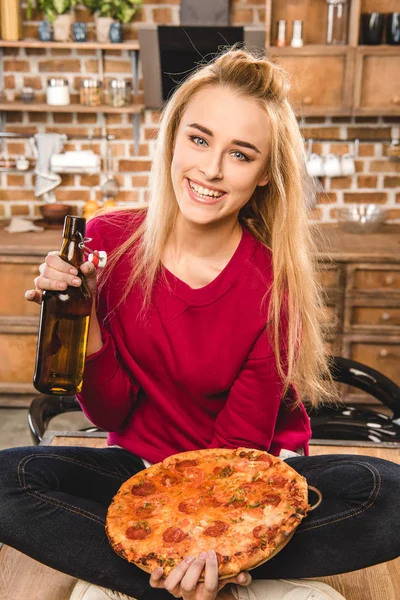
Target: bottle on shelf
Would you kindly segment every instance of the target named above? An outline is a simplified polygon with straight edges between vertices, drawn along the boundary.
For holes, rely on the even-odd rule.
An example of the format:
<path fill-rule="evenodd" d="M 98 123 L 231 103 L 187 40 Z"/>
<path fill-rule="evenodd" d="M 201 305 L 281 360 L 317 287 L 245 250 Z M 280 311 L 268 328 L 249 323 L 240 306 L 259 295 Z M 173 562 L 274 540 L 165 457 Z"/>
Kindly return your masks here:
<path fill-rule="evenodd" d="M 73 395 L 81 391 L 82 387 L 90 318 L 92 307 L 92 297 L 80 268 L 85 259 L 83 249 L 86 225 L 86 219 L 67 215 L 64 222 L 63 238 L 59 256 L 78 270 L 78 275 L 83 283 L 78 287 L 68 286 L 65 290 L 55 291 L 44 290 L 42 298 L 35 369 L 33 382 L 35 388 L 42 393 L 60 395 Z"/>
<path fill-rule="evenodd" d="M 344 45 L 347 41 L 347 0 L 327 0 L 328 8 L 327 42 L 329 44 Z"/>

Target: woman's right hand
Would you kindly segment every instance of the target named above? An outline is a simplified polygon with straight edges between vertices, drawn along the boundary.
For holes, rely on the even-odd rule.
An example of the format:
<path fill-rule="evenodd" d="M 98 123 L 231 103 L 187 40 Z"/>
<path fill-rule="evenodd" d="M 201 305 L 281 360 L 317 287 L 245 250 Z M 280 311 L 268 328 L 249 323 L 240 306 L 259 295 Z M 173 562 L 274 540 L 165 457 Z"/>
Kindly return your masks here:
<path fill-rule="evenodd" d="M 39 271 L 40 275 L 34 279 L 35 288 L 25 292 L 25 298 L 29 301 L 40 304 L 43 290 L 52 290 L 61 291 L 66 289 L 68 285 L 78 287 L 81 285 L 81 279 L 77 276 L 78 270 L 60 258 L 58 251 L 52 251 L 46 256 L 45 261 L 39 267 Z M 84 275 L 88 288 L 94 298 L 97 286 L 96 270 L 93 264 L 89 262 L 86 262 L 81 265 L 81 270 Z"/>

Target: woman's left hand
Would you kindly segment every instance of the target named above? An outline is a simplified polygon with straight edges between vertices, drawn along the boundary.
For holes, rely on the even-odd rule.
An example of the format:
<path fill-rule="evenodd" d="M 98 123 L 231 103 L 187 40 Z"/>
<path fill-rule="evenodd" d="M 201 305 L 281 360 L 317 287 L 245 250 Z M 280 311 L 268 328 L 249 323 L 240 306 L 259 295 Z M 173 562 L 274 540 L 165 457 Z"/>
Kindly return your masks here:
<path fill-rule="evenodd" d="M 175 598 L 182 598 L 185 600 L 215 600 L 219 591 L 228 583 L 236 583 L 240 585 L 248 585 L 251 581 L 251 576 L 246 572 L 240 573 L 235 577 L 222 580 L 218 580 L 218 564 L 215 552 L 212 550 L 207 553 L 203 552 L 197 557 L 188 557 L 172 570 L 166 579 L 162 579 L 163 571 L 161 567 L 157 568 L 152 574 L 150 580 L 151 587 L 156 588 L 166 588 Z M 204 568 L 205 570 L 204 582 L 199 583 L 198 580 Z"/>

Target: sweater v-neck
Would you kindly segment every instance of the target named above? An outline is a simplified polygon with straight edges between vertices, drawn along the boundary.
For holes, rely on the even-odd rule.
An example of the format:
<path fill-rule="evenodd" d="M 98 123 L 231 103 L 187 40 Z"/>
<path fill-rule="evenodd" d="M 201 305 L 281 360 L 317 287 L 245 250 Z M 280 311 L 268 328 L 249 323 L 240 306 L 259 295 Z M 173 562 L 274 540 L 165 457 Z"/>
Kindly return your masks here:
<path fill-rule="evenodd" d="M 168 286 L 172 294 L 178 297 L 190 306 L 199 306 L 208 304 L 214 302 L 228 291 L 240 275 L 255 248 L 255 241 L 253 237 L 247 229 L 242 226 L 242 236 L 238 245 L 232 256 L 226 265 L 216 277 L 206 285 L 199 288 L 193 288 L 175 275 L 164 266 L 163 269 Z"/>

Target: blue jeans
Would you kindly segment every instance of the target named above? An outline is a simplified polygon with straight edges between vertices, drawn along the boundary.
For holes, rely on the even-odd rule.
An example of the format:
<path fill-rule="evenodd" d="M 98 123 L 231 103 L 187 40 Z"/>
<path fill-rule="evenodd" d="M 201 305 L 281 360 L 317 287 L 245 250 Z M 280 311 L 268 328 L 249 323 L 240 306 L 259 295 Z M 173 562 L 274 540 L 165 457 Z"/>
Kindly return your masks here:
<path fill-rule="evenodd" d="M 167 591 L 149 587 L 149 575 L 121 558 L 110 548 L 105 532 L 104 523 L 108 505 L 122 483 L 131 476 L 144 468 L 141 459 L 124 450 L 116 448 L 48 447 L 9 448 L 0 452 L 0 541 L 53 568 L 78 578 L 131 595 L 139 600 L 172 598 Z M 396 558 L 400 555 L 400 467 L 394 463 L 371 457 L 347 455 L 326 455 L 322 456 L 289 458 L 287 462 L 307 478 L 309 484 L 318 488 L 323 494 L 322 504 L 304 519 L 289 544 L 271 560 L 251 571 L 253 579 L 318 577 L 351 571 Z"/>

